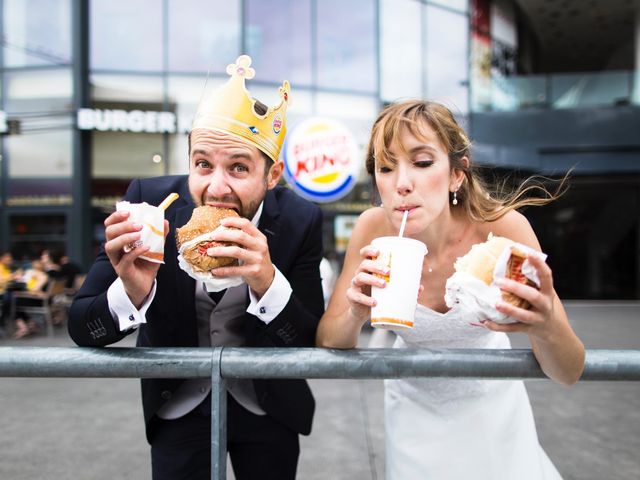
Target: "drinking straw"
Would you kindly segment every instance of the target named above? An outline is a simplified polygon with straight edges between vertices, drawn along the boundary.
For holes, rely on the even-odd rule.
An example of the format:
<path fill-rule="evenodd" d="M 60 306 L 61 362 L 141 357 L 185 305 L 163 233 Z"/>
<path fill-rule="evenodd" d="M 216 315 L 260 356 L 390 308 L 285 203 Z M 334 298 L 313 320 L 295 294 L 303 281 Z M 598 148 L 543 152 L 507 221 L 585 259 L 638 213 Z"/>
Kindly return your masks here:
<path fill-rule="evenodd" d="M 403 237 L 404 230 L 406 225 L 407 218 L 408 216 L 409 210 L 405 210 L 403 216 L 403 218 L 401 224 L 399 233 L 399 237 Z"/>

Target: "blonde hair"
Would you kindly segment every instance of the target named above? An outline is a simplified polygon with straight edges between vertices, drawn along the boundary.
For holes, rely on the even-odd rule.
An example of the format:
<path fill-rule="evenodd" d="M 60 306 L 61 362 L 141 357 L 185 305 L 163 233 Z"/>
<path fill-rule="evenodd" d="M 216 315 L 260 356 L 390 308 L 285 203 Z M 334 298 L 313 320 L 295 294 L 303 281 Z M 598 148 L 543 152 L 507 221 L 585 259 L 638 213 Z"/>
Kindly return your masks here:
<path fill-rule="evenodd" d="M 511 210 L 534 205 L 544 205 L 556 199 L 566 191 L 568 174 L 561 179 L 555 192 L 550 192 L 542 183 L 551 180 L 540 176 L 530 176 L 515 188 L 509 188 L 504 180 L 498 185 L 491 185 L 482 178 L 477 167 L 472 164 L 470 150 L 471 142 L 448 108 L 436 102 L 416 100 L 410 100 L 389 105 L 380 113 L 373 126 L 367 152 L 366 165 L 367 171 L 375 181 L 376 161 L 378 166 L 393 166 L 396 161 L 389 156 L 389 148 L 396 147 L 405 153 L 399 137 L 406 129 L 418 139 L 425 139 L 424 129 L 426 124 L 432 129 L 447 152 L 451 169 L 461 170 L 464 174 L 464 179 L 457 193 L 458 204 L 455 208 L 464 208 L 470 219 L 477 221 L 493 221 L 499 219 Z"/>

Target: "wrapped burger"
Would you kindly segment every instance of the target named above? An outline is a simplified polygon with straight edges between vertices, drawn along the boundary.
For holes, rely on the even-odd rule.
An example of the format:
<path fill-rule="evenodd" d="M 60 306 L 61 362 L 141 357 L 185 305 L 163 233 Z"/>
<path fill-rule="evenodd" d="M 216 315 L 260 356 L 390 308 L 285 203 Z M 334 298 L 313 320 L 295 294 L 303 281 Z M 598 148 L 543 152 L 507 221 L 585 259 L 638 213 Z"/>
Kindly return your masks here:
<path fill-rule="evenodd" d="M 237 259 L 229 257 L 216 257 L 208 255 L 208 250 L 213 247 L 235 245 L 230 242 L 219 242 L 212 239 L 215 231 L 226 228 L 219 223 L 223 218 L 239 216 L 237 212 L 231 209 L 203 205 L 195 208 L 189 221 L 183 227 L 176 229 L 176 240 L 178 248 L 178 260 L 180 268 L 193 278 L 204 282 L 206 289 L 210 292 L 222 290 L 242 283 L 241 277 L 214 278 L 210 271 L 219 267 L 238 265 Z"/>
<path fill-rule="evenodd" d="M 508 278 L 539 289 L 539 278 L 536 271 L 527 260 L 527 255 L 533 254 L 539 256 L 542 260 L 546 260 L 546 255 L 529 247 L 506 238 L 490 234 L 487 241 L 473 246 L 467 254 L 457 260 L 454 266 L 456 272 L 446 281 L 445 301 L 449 309 L 458 303 L 465 311 L 479 313 L 485 318 L 498 323 L 512 323 L 516 320 L 496 310 L 495 305 L 498 300 L 503 300 L 521 308 L 527 309 L 531 307 L 527 301 L 508 292 L 502 292 L 495 282 L 501 278 Z"/>

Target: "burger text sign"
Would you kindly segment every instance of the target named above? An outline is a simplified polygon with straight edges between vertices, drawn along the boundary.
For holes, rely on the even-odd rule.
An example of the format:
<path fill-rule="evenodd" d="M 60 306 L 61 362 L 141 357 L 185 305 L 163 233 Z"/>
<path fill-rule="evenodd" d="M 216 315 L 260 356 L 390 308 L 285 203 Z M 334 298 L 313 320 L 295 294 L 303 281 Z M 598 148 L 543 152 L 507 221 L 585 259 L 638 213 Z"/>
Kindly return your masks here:
<path fill-rule="evenodd" d="M 284 175 L 286 180 L 298 194 L 312 201 L 327 203 L 343 197 L 352 189 L 355 184 L 360 166 L 360 153 L 354 137 L 345 126 L 334 120 L 322 118 L 311 118 L 297 125 L 288 135 L 283 148 L 284 156 Z"/>

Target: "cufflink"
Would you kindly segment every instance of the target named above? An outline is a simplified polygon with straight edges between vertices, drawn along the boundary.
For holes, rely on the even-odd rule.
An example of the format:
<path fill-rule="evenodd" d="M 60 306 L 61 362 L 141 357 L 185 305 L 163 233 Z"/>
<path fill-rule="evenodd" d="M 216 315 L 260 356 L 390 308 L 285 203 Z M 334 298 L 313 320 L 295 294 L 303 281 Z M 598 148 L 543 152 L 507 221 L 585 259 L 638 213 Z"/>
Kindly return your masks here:
<path fill-rule="evenodd" d="M 266 313 L 266 309 L 263 305 L 259 310 L 261 314 L 265 314 Z"/>
<path fill-rule="evenodd" d="M 133 314 L 130 314 L 128 318 L 131 322 L 135 321 L 135 318 Z"/>

